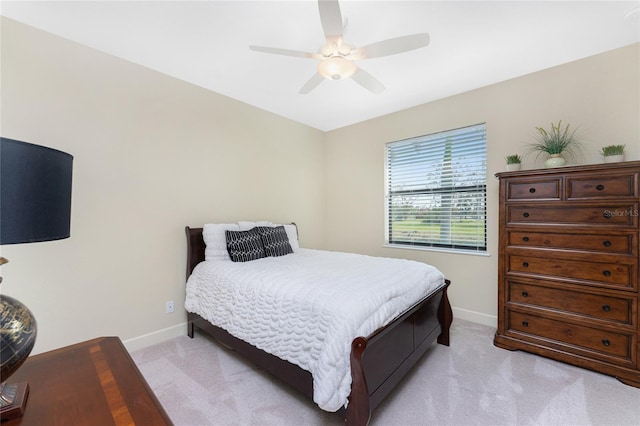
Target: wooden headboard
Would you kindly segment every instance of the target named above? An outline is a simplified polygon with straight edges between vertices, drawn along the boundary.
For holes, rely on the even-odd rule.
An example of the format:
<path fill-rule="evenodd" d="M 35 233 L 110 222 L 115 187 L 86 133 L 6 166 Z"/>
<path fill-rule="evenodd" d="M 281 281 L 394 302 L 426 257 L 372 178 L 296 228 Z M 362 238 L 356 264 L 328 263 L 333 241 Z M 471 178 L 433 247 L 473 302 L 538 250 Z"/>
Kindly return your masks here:
<path fill-rule="evenodd" d="M 185 230 L 187 238 L 187 263 L 186 278 L 188 279 L 196 265 L 205 260 L 205 245 L 202 233 L 204 228 L 191 228 L 186 225 Z"/>

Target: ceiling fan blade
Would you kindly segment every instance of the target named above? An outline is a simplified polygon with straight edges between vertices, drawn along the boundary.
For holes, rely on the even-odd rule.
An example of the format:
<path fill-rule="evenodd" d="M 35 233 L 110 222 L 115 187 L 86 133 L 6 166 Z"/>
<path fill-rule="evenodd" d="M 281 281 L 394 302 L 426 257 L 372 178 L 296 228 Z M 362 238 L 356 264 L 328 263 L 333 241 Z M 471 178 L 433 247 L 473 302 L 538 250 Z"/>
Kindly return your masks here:
<path fill-rule="evenodd" d="M 354 80 L 363 87 L 375 94 L 382 93 L 385 89 L 384 85 L 369 73 L 360 68 L 359 67 L 352 76 L 353 81 Z"/>
<path fill-rule="evenodd" d="M 355 59 L 366 59 L 392 55 L 424 47 L 429 44 L 430 38 L 428 33 L 419 33 L 385 40 L 355 49 L 351 52 L 351 56 Z"/>
<path fill-rule="evenodd" d="M 328 42 L 335 42 L 343 37 L 343 24 L 341 12 L 338 0 L 318 0 L 318 4 L 321 22 L 325 36 Z"/>
<path fill-rule="evenodd" d="M 321 75 L 318 73 L 316 73 L 306 82 L 304 86 L 300 89 L 299 94 L 307 94 L 319 85 L 325 78 Z"/>
<path fill-rule="evenodd" d="M 316 59 L 320 59 L 323 57 L 317 53 L 311 53 L 293 50 L 268 47 L 251 45 L 248 47 L 252 50 L 260 52 L 280 55 L 296 57 L 311 58 Z"/>

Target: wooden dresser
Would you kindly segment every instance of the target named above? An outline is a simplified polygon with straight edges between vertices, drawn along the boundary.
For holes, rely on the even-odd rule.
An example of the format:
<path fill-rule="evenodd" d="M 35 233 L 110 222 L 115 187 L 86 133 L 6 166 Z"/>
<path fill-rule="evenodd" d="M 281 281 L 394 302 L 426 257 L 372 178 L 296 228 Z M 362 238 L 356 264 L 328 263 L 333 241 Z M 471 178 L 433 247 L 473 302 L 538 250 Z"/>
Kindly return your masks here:
<path fill-rule="evenodd" d="M 504 349 L 526 351 L 610 375 L 631 386 L 640 387 L 639 292 L 639 247 L 640 161 L 497 173 L 500 180 L 499 241 L 498 327 L 494 341 L 495 345 Z"/>

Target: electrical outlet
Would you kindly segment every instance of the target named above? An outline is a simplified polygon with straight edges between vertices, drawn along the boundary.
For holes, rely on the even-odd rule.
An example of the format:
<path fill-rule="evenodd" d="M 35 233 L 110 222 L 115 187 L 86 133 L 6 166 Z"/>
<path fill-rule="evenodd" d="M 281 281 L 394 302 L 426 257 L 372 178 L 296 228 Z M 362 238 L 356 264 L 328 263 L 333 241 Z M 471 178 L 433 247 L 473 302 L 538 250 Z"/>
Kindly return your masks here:
<path fill-rule="evenodd" d="M 174 301 L 167 301 L 165 305 L 165 313 L 173 313 L 174 311 Z"/>

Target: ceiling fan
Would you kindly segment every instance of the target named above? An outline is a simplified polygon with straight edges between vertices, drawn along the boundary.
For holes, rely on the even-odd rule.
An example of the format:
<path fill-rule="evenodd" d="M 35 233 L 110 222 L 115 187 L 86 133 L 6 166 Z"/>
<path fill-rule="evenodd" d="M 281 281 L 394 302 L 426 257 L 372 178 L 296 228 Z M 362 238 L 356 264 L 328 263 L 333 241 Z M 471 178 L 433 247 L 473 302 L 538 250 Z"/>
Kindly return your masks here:
<path fill-rule="evenodd" d="M 318 65 L 317 73 L 310 78 L 298 92 L 305 95 L 318 86 L 324 79 L 339 80 L 350 78 L 371 92 L 377 94 L 385 90 L 384 85 L 373 76 L 356 65 L 354 61 L 392 55 L 424 47 L 429 44 L 429 33 L 423 33 L 404 36 L 385 40 L 357 48 L 344 42 L 343 35 L 343 20 L 338 0 L 318 0 L 319 12 L 322 26 L 327 43 L 321 47 L 317 53 L 311 53 L 293 50 L 252 45 L 248 47 L 252 50 L 267 53 L 289 56 L 315 59 L 320 61 Z"/>

